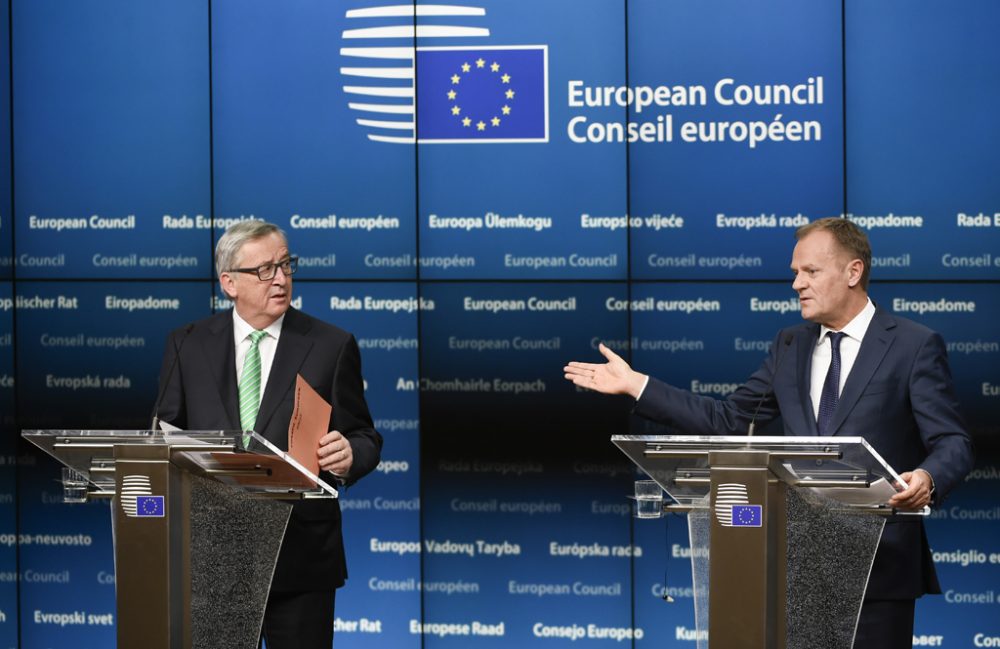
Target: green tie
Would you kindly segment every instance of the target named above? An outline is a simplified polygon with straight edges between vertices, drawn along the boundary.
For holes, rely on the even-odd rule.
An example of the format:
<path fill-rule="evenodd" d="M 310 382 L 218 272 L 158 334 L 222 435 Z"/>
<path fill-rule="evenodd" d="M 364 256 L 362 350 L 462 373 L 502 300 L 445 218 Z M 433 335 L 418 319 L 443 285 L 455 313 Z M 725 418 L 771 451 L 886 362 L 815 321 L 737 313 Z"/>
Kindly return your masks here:
<path fill-rule="evenodd" d="M 264 331 L 256 330 L 249 334 L 250 347 L 245 358 L 239 389 L 239 404 L 241 428 L 245 431 L 253 430 L 256 420 L 259 407 L 261 382 L 261 360 L 259 348 L 259 341 L 268 334 Z M 248 445 L 250 436 L 244 436 L 244 446 Z"/>

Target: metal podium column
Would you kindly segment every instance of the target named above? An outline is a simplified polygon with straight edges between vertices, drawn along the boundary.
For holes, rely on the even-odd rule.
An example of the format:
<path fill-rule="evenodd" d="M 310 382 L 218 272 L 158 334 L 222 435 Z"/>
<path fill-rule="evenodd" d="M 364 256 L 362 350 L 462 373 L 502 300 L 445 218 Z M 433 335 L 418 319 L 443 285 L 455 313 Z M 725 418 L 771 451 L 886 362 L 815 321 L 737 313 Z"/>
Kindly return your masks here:
<path fill-rule="evenodd" d="M 786 527 L 785 485 L 774 477 L 768 469 L 770 452 L 741 449 L 709 452 L 709 463 L 711 480 L 709 610 L 709 642 L 711 647 L 726 649 L 784 649 L 786 635 L 786 613 L 785 531 Z"/>
<path fill-rule="evenodd" d="M 189 586 L 188 527 L 186 484 L 181 471 L 170 462 L 170 447 L 166 445 L 115 445 L 116 493 L 114 504 L 117 618 L 117 645 L 119 649 L 185 649 L 191 647 Z M 159 510 L 157 497 L 163 497 L 162 506 Z"/>

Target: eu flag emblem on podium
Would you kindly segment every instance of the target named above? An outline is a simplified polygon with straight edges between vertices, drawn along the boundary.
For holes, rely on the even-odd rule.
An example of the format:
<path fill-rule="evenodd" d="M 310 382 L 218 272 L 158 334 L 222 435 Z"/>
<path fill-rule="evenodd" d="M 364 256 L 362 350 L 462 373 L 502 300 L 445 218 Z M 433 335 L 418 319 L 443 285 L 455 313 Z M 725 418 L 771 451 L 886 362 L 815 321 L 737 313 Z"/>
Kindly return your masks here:
<path fill-rule="evenodd" d="M 164 496 L 136 496 L 136 517 L 165 517 L 164 504 Z"/>
<path fill-rule="evenodd" d="M 741 526 L 746 527 L 762 527 L 762 505 L 732 505 L 732 526 L 737 527 Z"/>
<path fill-rule="evenodd" d="M 424 143 L 467 142 L 489 143 L 548 142 L 547 46 L 510 46 L 506 47 L 450 48 L 418 48 L 416 55 L 417 119 L 417 142 Z"/>

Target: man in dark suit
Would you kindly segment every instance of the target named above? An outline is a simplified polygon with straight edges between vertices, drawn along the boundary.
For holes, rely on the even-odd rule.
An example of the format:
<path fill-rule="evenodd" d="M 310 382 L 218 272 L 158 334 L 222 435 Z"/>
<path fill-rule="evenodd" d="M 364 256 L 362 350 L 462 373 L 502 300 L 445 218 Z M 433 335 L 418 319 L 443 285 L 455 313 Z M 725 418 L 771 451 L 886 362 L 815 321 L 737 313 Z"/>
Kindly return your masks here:
<path fill-rule="evenodd" d="M 686 434 L 745 434 L 759 404 L 758 424 L 781 417 L 786 436 L 838 435 L 864 437 L 908 484 L 887 502 L 902 511 L 916 511 L 943 498 L 973 467 L 972 445 L 956 400 L 942 337 L 925 327 L 876 308 L 867 295 L 872 250 L 863 231 L 847 219 L 826 218 L 799 228 L 791 266 L 803 318 L 810 321 L 779 332 L 763 365 L 741 387 L 724 400 L 695 395 L 639 373 L 603 345 L 599 349 L 608 361 L 602 364 L 571 362 L 565 369 L 566 378 L 577 385 L 604 393 L 632 395 L 638 415 L 675 427 Z M 921 517 L 896 515 L 887 521 L 871 573 L 855 640 L 855 649 L 911 647 L 915 599 L 926 593 L 941 593 Z"/>
<path fill-rule="evenodd" d="M 379 464 L 382 439 L 374 427 L 364 396 L 359 349 L 353 335 L 291 308 L 292 278 L 297 262 L 289 253 L 286 235 L 276 226 L 260 221 L 245 221 L 230 227 L 217 243 L 215 260 L 220 285 L 235 307 L 173 332 L 166 347 L 160 379 L 164 391 L 158 414 L 163 421 L 188 430 L 254 430 L 282 449 L 287 449 L 287 431 L 293 409 L 295 377 L 299 374 L 333 406 L 328 430 L 317 450 L 320 467 L 328 479 L 348 486 L 373 470 Z M 341 512 L 337 499 L 295 501 L 279 555 L 265 613 L 263 634 L 270 649 L 330 648 L 332 644 L 335 589 L 343 584 L 347 575 L 341 528 Z"/>

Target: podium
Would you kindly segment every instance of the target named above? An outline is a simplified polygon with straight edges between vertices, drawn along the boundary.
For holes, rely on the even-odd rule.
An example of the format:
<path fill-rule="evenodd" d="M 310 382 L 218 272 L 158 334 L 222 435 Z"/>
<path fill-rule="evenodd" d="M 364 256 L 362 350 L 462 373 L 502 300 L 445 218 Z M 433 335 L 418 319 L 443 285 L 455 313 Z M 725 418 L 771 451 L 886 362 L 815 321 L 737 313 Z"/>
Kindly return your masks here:
<path fill-rule="evenodd" d="M 22 432 L 24 437 L 70 469 L 87 484 L 74 485 L 64 482 L 65 493 L 73 499 L 107 498 L 111 501 L 116 580 L 117 644 L 120 649 L 256 649 L 267 596 L 291 507 L 289 499 L 337 497 L 336 490 L 258 434 L 239 431 L 184 431 L 36 430 Z"/>
<path fill-rule="evenodd" d="M 673 500 L 653 510 L 688 514 L 698 649 L 776 649 L 851 649 L 864 593 L 886 516 L 895 513 L 885 505 L 900 477 L 862 437 L 615 436 L 611 440 Z"/>

